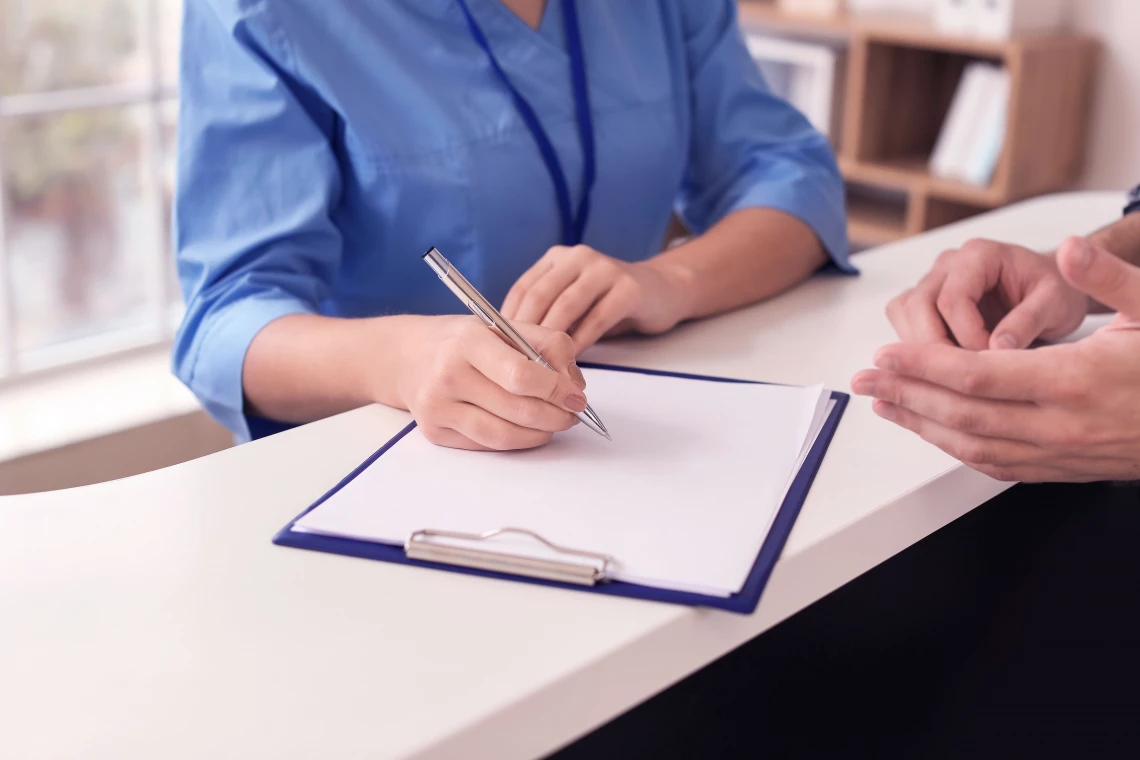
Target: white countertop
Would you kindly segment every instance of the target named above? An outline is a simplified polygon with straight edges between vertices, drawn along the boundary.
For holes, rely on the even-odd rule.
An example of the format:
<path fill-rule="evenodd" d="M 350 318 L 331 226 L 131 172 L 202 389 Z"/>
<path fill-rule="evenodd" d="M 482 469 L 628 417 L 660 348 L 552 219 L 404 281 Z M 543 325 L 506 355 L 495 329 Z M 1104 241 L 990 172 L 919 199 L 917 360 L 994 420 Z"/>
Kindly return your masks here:
<path fill-rule="evenodd" d="M 594 595 L 276 547 L 269 542 L 279 529 L 407 423 L 407 414 L 374 406 L 145 476 L 68 491 L 0 498 L 0 758 L 230 757 L 536 758 L 589 731 L 736 647 L 997 494 L 1006 487 L 958 465 L 940 451 L 873 416 L 865 399 L 853 399 L 756 614 L 747 616 Z M 915 283 L 940 251 L 976 236 L 1003 238 L 1042 248 L 1107 223 L 1120 212 L 1119 194 L 1053 195 L 857 256 L 862 278 L 821 277 L 772 302 L 680 329 L 665 338 L 614 342 L 591 351 L 589 359 L 646 367 L 847 389 L 849 380 L 893 334 L 882 311 L 887 299 Z"/>

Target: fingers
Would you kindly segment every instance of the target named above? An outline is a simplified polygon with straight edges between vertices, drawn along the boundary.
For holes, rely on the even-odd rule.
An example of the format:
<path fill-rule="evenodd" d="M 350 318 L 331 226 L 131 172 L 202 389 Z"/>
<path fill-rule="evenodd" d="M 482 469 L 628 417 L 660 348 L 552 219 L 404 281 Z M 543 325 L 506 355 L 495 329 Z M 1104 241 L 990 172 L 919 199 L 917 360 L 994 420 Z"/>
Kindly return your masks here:
<path fill-rule="evenodd" d="M 636 295 L 623 282 L 619 282 L 597 303 L 583 319 L 573 334 L 573 341 L 579 352 L 593 345 L 627 317 L 632 312 L 634 307 L 632 300 Z"/>
<path fill-rule="evenodd" d="M 582 391 L 585 381 L 574 362 L 574 346 L 569 336 L 531 325 L 520 325 L 527 338 L 563 370 L 553 370 L 526 357 L 473 317 L 441 317 L 435 322 L 442 330 L 427 363 L 415 363 L 407 403 L 427 439 L 442 446 L 476 450 L 511 450 L 544 445 L 554 433 L 567 430 L 577 423 L 575 415 L 586 409 L 587 401 Z"/>
<path fill-rule="evenodd" d="M 515 395 L 510 393 L 478 372 L 471 372 L 472 377 L 465 383 L 459 399 L 482 408 L 499 418 L 524 428 L 551 433 L 567 431 L 577 423 L 577 418 L 568 411 L 538 398 Z"/>
<path fill-rule="evenodd" d="M 530 288 L 554 266 L 554 262 L 551 256 L 552 248 L 522 275 L 508 292 L 500 311 L 508 319 L 515 320 L 523 298 Z"/>
<path fill-rule="evenodd" d="M 1096 482 L 1111 479 L 1096 471 L 1095 466 L 1086 465 L 1083 469 L 1075 469 L 1035 465 L 971 465 L 972 468 L 996 480 L 1008 482 L 1037 483 L 1054 483 L 1058 482 L 1077 483 Z"/>
<path fill-rule="evenodd" d="M 1056 461 L 1045 452 L 1023 443 L 970 435 L 947 429 L 914 413 L 885 401 L 876 401 L 873 405 L 874 412 L 884 419 L 919 434 L 922 438 L 973 469 L 999 481 L 1039 483 L 1046 482 L 1089 482 L 1107 479 L 1105 473 L 1109 469 L 1102 459 L 1064 459 Z"/>
<path fill-rule="evenodd" d="M 536 339 L 532 343 L 556 369 L 561 366 L 564 372 L 553 371 L 527 358 L 480 326 L 479 331 L 464 347 L 465 355 L 472 366 L 488 379 L 510 394 L 540 399 L 575 414 L 584 410 L 587 402 L 580 388 L 564 370 L 573 359 L 574 345 L 567 335 L 528 329 L 524 337 Z"/>
<path fill-rule="evenodd" d="M 521 426 L 505 420 L 474 404 L 463 403 L 453 405 L 446 426 L 460 438 L 446 434 L 460 448 L 470 448 L 462 444 L 464 439 L 486 449 L 499 451 L 529 449 L 544 445 L 550 441 L 553 433 Z"/>
<path fill-rule="evenodd" d="M 475 451 L 490 451 L 494 449 L 479 444 L 450 428 L 427 424 L 421 424 L 419 426 L 425 438 L 435 445 L 443 447 Z"/>
<path fill-rule="evenodd" d="M 1065 240 L 1058 250 L 1057 261 L 1062 274 L 1071 284 L 1097 301 L 1130 318 L 1140 319 L 1140 268 L 1128 264 L 1083 238 L 1072 237 Z"/>
<path fill-rule="evenodd" d="M 905 342 L 916 342 L 952 344 L 947 328 L 935 304 L 937 289 L 941 282 L 941 277 L 926 280 L 917 287 L 904 293 L 891 301 L 888 305 L 886 313 L 899 338 Z"/>
<path fill-rule="evenodd" d="M 975 351 L 986 349 L 990 342 L 990 336 L 978 305 L 988 291 L 996 285 L 1000 274 L 1000 257 L 985 255 L 984 250 L 975 254 L 964 256 L 957 266 L 950 269 L 935 302 L 939 314 L 960 346 Z"/>
<path fill-rule="evenodd" d="M 1084 299 L 1064 285 L 1050 260 L 1022 247 L 983 240 L 971 240 L 960 249 L 943 252 L 933 270 L 915 288 L 896 299 L 888 308 L 888 315 L 903 341 L 950 344 L 973 350 L 1025 348 L 1040 336 L 1055 337 L 1074 330 L 1084 314 Z M 999 328 L 991 335 L 986 326 L 1000 319 Z"/>
<path fill-rule="evenodd" d="M 517 311 L 507 319 L 536 324 L 542 323 L 552 305 L 565 290 L 581 276 L 581 268 L 556 263 L 532 285 L 528 288 L 521 298 Z"/>
<path fill-rule="evenodd" d="M 979 466 L 1004 467 L 1036 463 L 1044 456 L 1044 452 L 1036 446 L 1022 442 L 979 436 L 945 427 L 912 411 L 878 399 L 872 406 L 875 413 L 884 419 L 911 431 L 956 459 L 975 468 Z"/>
<path fill-rule="evenodd" d="M 612 273 L 599 267 L 586 271 L 557 297 L 541 321 L 542 327 L 565 332 L 580 321 L 589 311 L 611 288 L 614 278 Z"/>
<path fill-rule="evenodd" d="M 857 374 L 852 383 L 852 389 L 857 395 L 869 396 L 913 412 L 924 418 L 949 429 L 979 436 L 1038 443 L 1049 437 L 1048 417 L 1046 411 L 1032 404 L 967 397 L 946 388 L 881 370 L 868 370 Z"/>
<path fill-rule="evenodd" d="M 983 345 L 981 349 L 1006 350 L 1027 348 L 1035 340 L 1052 327 L 1057 304 L 1061 296 L 1057 290 L 1044 284 L 1039 284 L 1017 305 L 997 324 L 987 345 Z"/>
<path fill-rule="evenodd" d="M 974 352 L 950 346 L 901 343 L 880 349 L 874 360 L 876 367 L 941 386 L 967 396 L 1002 400 L 1027 401 L 1065 399 L 1085 393 L 1085 378 L 1074 369 L 1076 363 L 1065 360 L 1067 345 L 1022 352 Z"/>
<path fill-rule="evenodd" d="M 579 388 L 585 389 L 585 380 L 575 361 L 577 350 L 574 341 L 564 332 L 555 331 L 537 325 L 520 323 L 514 326 L 523 336 L 556 371 L 566 373 Z"/>

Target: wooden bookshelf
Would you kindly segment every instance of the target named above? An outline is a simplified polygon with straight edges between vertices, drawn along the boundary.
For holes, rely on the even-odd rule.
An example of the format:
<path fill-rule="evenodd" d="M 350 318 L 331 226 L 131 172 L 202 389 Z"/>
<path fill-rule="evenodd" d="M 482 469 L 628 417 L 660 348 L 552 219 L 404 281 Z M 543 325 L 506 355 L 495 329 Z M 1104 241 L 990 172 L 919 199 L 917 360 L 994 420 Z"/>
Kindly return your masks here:
<path fill-rule="evenodd" d="M 907 222 L 909 203 L 909 197 L 904 194 L 894 197 L 875 196 L 862 192 L 859 186 L 849 185 L 847 204 L 849 237 L 867 246 L 876 246 L 896 241 L 907 236 Z"/>
<path fill-rule="evenodd" d="M 851 20 L 846 14 L 830 15 L 825 16 L 787 13 L 775 3 L 762 0 L 742 0 L 739 4 L 741 21 L 746 25 L 758 26 L 776 32 L 816 37 L 848 38 L 851 32 Z"/>
<path fill-rule="evenodd" d="M 906 194 L 906 212 L 902 222 L 897 211 L 859 200 L 849 203 L 849 233 L 857 246 L 877 245 L 1032 196 L 1066 189 L 1078 179 L 1083 163 L 1091 101 L 1100 48 L 1098 41 L 1078 34 L 1060 33 L 1026 35 L 999 42 L 941 33 L 926 22 L 908 18 L 798 15 L 783 10 L 772 0 L 739 0 L 741 20 L 746 27 L 848 48 L 846 90 L 842 132 L 838 136 L 840 169 L 850 183 L 893 190 Z M 965 66 L 978 59 L 1005 65 L 1012 79 L 1006 139 L 994 176 L 989 186 L 980 187 L 932 176 L 928 168 L 929 159 Z"/>

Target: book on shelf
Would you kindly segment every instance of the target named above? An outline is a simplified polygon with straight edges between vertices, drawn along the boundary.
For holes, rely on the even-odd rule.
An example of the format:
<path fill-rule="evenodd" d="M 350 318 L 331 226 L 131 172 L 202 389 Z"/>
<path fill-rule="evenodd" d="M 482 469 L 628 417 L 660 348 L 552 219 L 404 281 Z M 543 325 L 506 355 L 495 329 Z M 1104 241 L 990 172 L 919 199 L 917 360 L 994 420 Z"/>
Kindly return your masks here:
<path fill-rule="evenodd" d="M 958 181 L 977 186 L 985 186 L 990 183 L 999 160 L 1005 136 L 1010 93 L 1010 78 L 1007 70 L 989 63 L 973 62 L 966 66 L 935 146 L 930 162 L 930 171 L 934 176 Z"/>
<path fill-rule="evenodd" d="M 933 15 L 935 26 L 942 31 L 955 34 L 967 34 L 983 38 L 999 40 L 1008 39 L 1018 33 L 1054 30 L 1064 27 L 1068 14 L 1069 0 L 936 0 Z"/>
<path fill-rule="evenodd" d="M 839 104 L 843 81 L 842 74 L 844 54 L 828 45 L 784 39 L 749 30 L 746 34 L 746 41 L 749 52 L 757 64 L 771 93 L 795 106 L 821 134 L 833 138 L 838 134 Z"/>

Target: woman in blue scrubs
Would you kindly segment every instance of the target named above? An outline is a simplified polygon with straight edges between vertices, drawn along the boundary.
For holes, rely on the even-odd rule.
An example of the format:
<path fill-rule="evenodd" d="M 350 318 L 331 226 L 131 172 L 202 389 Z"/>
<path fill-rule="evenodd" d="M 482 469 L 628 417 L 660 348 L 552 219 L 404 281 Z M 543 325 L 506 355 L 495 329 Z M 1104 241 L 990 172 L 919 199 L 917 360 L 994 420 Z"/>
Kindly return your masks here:
<path fill-rule="evenodd" d="M 191 0 L 185 6 L 175 238 L 187 312 L 175 344 L 174 369 L 213 415 L 243 440 L 375 401 L 411 410 L 428 438 L 441 445 L 479 449 L 535 447 L 573 424 L 587 397 L 573 357 L 606 334 L 663 332 L 680 323 L 757 301 L 798 283 L 829 260 L 848 271 L 842 183 L 827 142 L 795 110 L 769 93 L 744 46 L 733 0 L 296 0 L 286 3 Z M 530 363 L 473 318 L 420 259 L 434 245 L 531 340 L 558 371 Z M 662 252 L 665 230 L 674 210 L 694 234 L 689 241 Z"/>

